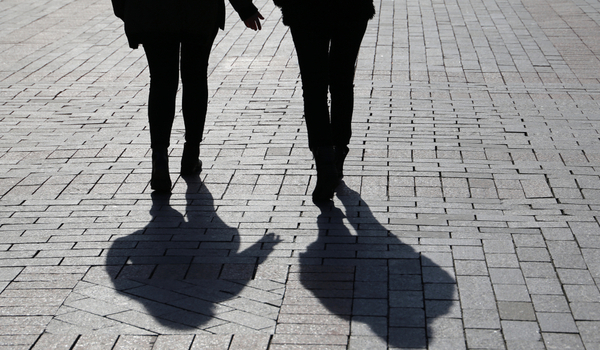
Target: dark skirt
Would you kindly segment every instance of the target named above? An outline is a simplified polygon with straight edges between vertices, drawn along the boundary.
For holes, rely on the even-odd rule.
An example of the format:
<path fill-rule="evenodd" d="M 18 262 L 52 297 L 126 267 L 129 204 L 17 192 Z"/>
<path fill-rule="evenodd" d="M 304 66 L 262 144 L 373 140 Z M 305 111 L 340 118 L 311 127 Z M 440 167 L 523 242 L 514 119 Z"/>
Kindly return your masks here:
<path fill-rule="evenodd" d="M 162 0 L 126 0 L 123 12 L 123 19 L 125 23 L 125 31 L 130 47 L 137 48 L 139 44 L 151 38 L 166 34 L 171 36 L 184 35 L 198 35 L 213 32 L 214 28 L 222 26 L 225 18 L 225 12 L 223 0 L 205 0 L 201 1 L 175 0 L 166 1 Z"/>

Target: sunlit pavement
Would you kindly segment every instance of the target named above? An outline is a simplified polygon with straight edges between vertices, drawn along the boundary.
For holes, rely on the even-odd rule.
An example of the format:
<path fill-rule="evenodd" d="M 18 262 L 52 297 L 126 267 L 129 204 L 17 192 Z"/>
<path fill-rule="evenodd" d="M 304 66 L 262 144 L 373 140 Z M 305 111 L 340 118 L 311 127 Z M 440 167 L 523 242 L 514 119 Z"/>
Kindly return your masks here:
<path fill-rule="evenodd" d="M 600 349 L 600 135 L 600 3 L 582 0 L 446 0 L 376 0 L 377 16 L 370 22 L 357 65 L 353 135 L 343 181 L 332 204 L 319 207 L 310 202 L 316 176 L 302 117 L 302 92 L 292 39 L 273 3 L 266 0 L 256 2 L 266 19 L 261 32 L 247 31 L 229 5 L 226 29 L 218 34 L 209 67 L 209 114 L 200 154 L 205 167 L 198 178 L 178 177 L 184 130 L 180 110 L 173 131 L 170 164 L 174 186 L 171 196 L 153 194 L 149 186 L 151 167 L 146 113 L 149 76 L 143 50 L 129 50 L 120 20 L 113 16 L 109 0 L 1 0 L 0 13 L 0 348 L 12 349 L 418 349 Z"/>

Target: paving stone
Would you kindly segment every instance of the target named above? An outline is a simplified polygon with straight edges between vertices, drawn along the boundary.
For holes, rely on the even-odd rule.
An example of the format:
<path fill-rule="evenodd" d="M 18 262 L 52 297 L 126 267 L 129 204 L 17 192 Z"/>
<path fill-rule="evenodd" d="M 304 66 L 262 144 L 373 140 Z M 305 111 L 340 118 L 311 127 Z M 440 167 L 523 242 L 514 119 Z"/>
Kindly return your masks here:
<path fill-rule="evenodd" d="M 388 342 L 392 347 L 401 348 L 417 348 L 424 347 L 426 343 L 425 331 L 421 329 L 417 328 L 391 328 Z"/>
<path fill-rule="evenodd" d="M 600 292 L 595 285 L 572 285 L 568 284 L 563 286 L 568 300 L 571 302 L 587 302 L 594 303 L 600 301 Z"/>
<path fill-rule="evenodd" d="M 545 333 L 543 333 L 544 342 L 547 350 L 560 349 L 585 349 L 582 341 L 580 336 L 576 334 Z"/>
<path fill-rule="evenodd" d="M 561 295 L 563 294 L 561 286 L 557 279 L 539 278 L 526 278 L 526 282 L 528 290 L 532 294 L 548 294 Z"/>
<path fill-rule="evenodd" d="M 379 337 L 373 336 L 370 337 L 366 336 L 351 336 L 348 345 L 348 349 L 388 349 L 387 342 L 383 340 Z"/>
<path fill-rule="evenodd" d="M 530 301 L 530 296 L 528 288 L 524 285 L 496 284 L 498 285 L 494 285 L 494 291 L 496 295 L 497 300 L 500 301 L 527 302 Z"/>
<path fill-rule="evenodd" d="M 77 340 L 73 349 L 81 350 L 84 349 L 96 349 L 100 350 L 110 348 L 112 348 L 118 339 L 118 335 L 104 334 L 82 334 Z"/>
<path fill-rule="evenodd" d="M 463 310 L 463 321 L 466 328 L 472 328 L 495 329 L 500 329 L 500 324 L 497 310 Z"/>
<path fill-rule="evenodd" d="M 584 320 L 595 321 L 599 319 L 600 315 L 600 310 L 596 303 L 591 303 L 575 302 L 570 304 L 573 316 L 576 320 Z"/>
<path fill-rule="evenodd" d="M 265 334 L 263 335 L 240 335 L 234 336 L 229 349 L 255 349 L 260 350 L 268 348 L 271 338 L 271 334 Z M 238 340 L 235 340 L 237 336 Z"/>
<path fill-rule="evenodd" d="M 495 309 L 496 307 L 492 287 L 488 277 L 464 277 L 458 276 L 457 279 L 459 288 L 461 303 L 463 308 L 484 309 Z"/>
<path fill-rule="evenodd" d="M 539 321 L 542 332 L 548 332 L 571 333 L 577 333 L 578 331 L 574 321 L 572 315 L 568 313 L 541 313 L 537 312 L 537 317 Z"/>
<path fill-rule="evenodd" d="M 531 295 L 534 307 L 537 312 L 569 312 L 569 305 L 564 295 Z"/>
<path fill-rule="evenodd" d="M 207 335 L 195 335 L 192 345 L 190 349 L 195 349 L 193 350 L 202 349 L 206 349 L 208 348 L 217 350 L 218 349 L 229 349 L 230 344 L 232 339 L 232 335 L 218 335 L 211 334 Z"/>
<path fill-rule="evenodd" d="M 475 348 L 498 349 L 505 349 L 504 342 L 502 338 L 502 334 L 497 330 L 470 329 L 466 329 L 466 339 L 468 348 Z"/>
<path fill-rule="evenodd" d="M 557 269 L 557 272 L 562 283 L 567 284 L 572 284 L 583 285 L 594 284 L 594 281 L 591 275 L 587 269 Z"/>
<path fill-rule="evenodd" d="M 443 338 L 438 339 L 430 339 L 428 346 L 429 349 L 436 350 L 444 350 L 457 349 L 455 350 L 467 349 L 466 344 L 464 338 L 453 339 Z"/>
<path fill-rule="evenodd" d="M 535 321 L 536 319 L 535 313 L 532 304 L 527 302 L 515 302 L 508 301 L 504 302 L 498 302 L 498 308 L 501 320 L 529 321 Z"/>
<path fill-rule="evenodd" d="M 496 285 L 499 284 L 513 284 L 511 285 L 525 284 L 525 281 L 523 277 L 522 273 L 520 269 L 502 269 L 490 268 L 489 272 L 492 283 Z"/>
<path fill-rule="evenodd" d="M 62 335 L 50 334 L 46 333 L 40 337 L 32 348 L 35 349 L 71 349 L 77 338 L 77 334 L 66 335 Z"/>
<path fill-rule="evenodd" d="M 126 335 L 119 337 L 119 338 L 114 346 L 120 349 L 152 349 L 155 342 L 157 338 L 156 336 L 144 336 Z"/>
<path fill-rule="evenodd" d="M 533 322 L 525 322 L 503 321 L 504 336 L 507 344 L 507 349 L 544 349 L 544 345 L 542 341 L 540 332 L 537 324 Z"/>

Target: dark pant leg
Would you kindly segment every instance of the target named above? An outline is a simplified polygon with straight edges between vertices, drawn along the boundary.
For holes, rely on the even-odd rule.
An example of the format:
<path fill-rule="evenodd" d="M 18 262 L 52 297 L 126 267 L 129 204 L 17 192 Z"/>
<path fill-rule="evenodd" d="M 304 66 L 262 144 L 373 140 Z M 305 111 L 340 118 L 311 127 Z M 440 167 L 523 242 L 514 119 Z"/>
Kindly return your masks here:
<path fill-rule="evenodd" d="M 191 145 L 198 145 L 202 140 L 207 110 L 208 97 L 207 70 L 210 52 L 218 29 L 216 26 L 214 31 L 204 36 L 197 35 L 186 37 L 182 40 L 181 51 L 181 60 L 182 94 L 182 105 L 185 130 L 185 141 Z"/>
<path fill-rule="evenodd" d="M 334 146 L 345 146 L 349 144 L 352 132 L 351 127 L 354 103 L 354 79 L 356 63 L 361 43 L 365 33 L 367 25 L 366 19 L 364 22 L 340 23 L 332 28 L 329 65 L 330 69 L 331 117 Z"/>
<path fill-rule="evenodd" d="M 180 44 L 177 38 L 161 37 L 145 40 L 143 44 L 146 55 L 150 72 L 150 87 L 148 107 L 148 112 L 151 141 L 151 147 L 154 149 L 167 149 L 170 143 L 170 136 L 175 113 L 176 97 L 179 79 L 179 48 Z"/>
<path fill-rule="evenodd" d="M 302 81 L 305 119 L 308 135 L 310 149 L 314 150 L 318 147 L 333 145 L 331 126 L 329 118 L 328 95 L 328 83 L 329 67 L 328 63 L 329 47 L 329 35 L 327 30 L 315 29 L 307 26 L 303 27 L 292 26 L 291 30 L 299 63 Z"/>

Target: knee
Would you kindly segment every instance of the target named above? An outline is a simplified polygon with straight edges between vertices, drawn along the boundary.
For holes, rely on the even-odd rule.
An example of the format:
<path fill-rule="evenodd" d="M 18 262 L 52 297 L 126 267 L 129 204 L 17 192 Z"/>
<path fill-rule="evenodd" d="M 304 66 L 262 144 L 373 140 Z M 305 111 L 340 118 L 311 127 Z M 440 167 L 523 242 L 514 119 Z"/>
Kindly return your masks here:
<path fill-rule="evenodd" d="M 348 95 L 348 94 L 352 95 L 354 90 L 354 85 L 352 80 L 347 80 L 345 81 L 332 81 L 331 85 L 330 86 L 330 91 L 332 96 L 337 95 Z"/>

